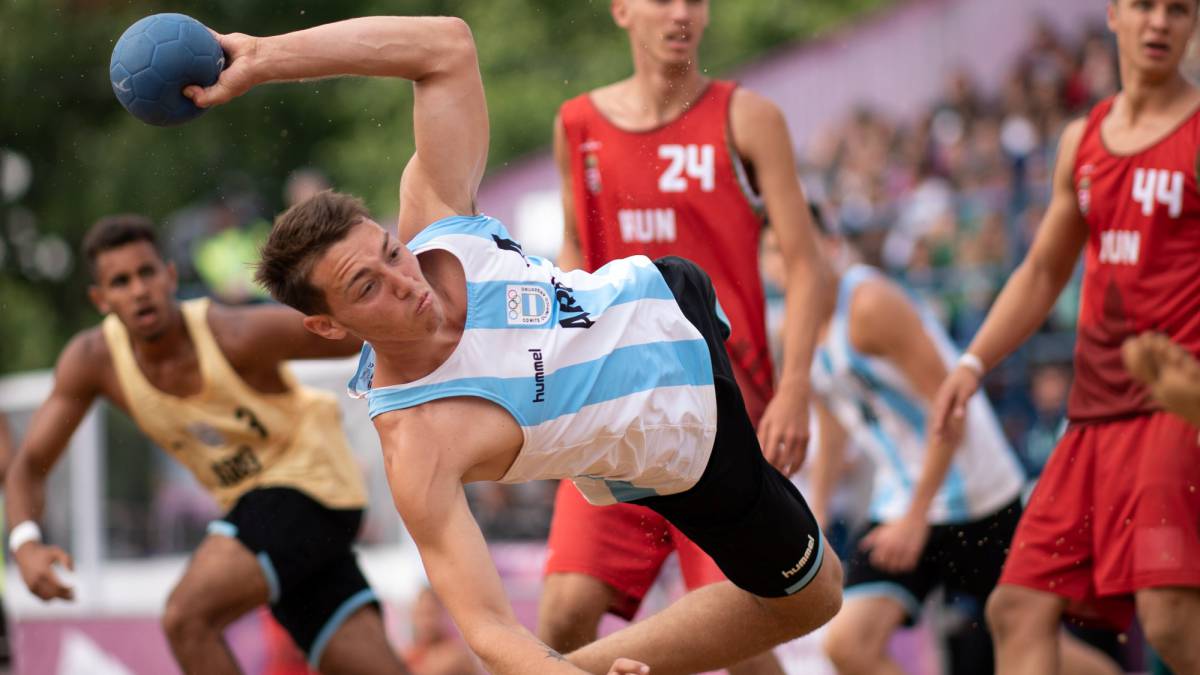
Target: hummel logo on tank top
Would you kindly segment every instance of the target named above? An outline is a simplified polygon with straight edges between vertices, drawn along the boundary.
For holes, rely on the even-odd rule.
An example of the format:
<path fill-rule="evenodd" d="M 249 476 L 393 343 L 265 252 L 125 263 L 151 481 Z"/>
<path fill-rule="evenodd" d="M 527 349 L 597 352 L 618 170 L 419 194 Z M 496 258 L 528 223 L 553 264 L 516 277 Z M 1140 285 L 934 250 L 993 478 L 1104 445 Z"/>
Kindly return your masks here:
<path fill-rule="evenodd" d="M 704 337 L 686 318 L 658 268 L 645 255 L 615 260 L 594 272 L 563 271 L 539 256 L 525 255 L 500 222 L 485 216 L 446 218 L 430 225 L 407 244 L 417 256 L 434 249 L 450 253 L 462 264 L 466 281 L 467 310 L 461 340 L 447 361 L 420 380 L 373 389 L 374 351 L 365 344 L 359 368 L 349 385 L 352 395 L 367 398 L 371 417 L 444 398 L 471 397 L 487 400 L 505 409 L 521 427 L 526 441 L 502 483 L 570 477 L 589 501 L 599 505 L 651 495 L 680 493 L 695 484 L 705 468 L 715 435 L 717 418 L 711 359 Z"/>

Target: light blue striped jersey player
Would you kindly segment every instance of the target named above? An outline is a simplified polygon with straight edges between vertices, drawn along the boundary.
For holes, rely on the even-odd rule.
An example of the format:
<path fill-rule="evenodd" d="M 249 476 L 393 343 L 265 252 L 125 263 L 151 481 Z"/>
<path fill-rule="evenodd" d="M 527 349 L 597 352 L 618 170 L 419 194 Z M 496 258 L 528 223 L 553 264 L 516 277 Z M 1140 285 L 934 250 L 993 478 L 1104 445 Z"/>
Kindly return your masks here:
<path fill-rule="evenodd" d="M 816 351 L 812 371 L 814 391 L 819 394 L 856 444 L 869 453 L 876 467 L 870 514 L 872 521 L 887 522 L 905 515 L 922 471 L 926 450 L 926 405 L 897 368 L 887 361 L 857 352 L 848 339 L 849 304 L 856 289 L 865 281 L 879 276 L 878 270 L 858 264 L 846 270 L 839 285 L 837 304 L 826 336 Z M 963 523 L 990 515 L 1017 498 L 1025 482 L 1024 471 L 1003 434 L 998 421 L 983 393 L 977 393 L 968 404 L 964 439 L 928 512 L 931 524 Z M 956 350 L 938 322 L 920 303 L 914 300 L 924 325 L 949 369 L 957 358 Z"/>
<path fill-rule="evenodd" d="M 375 352 L 365 344 L 357 371 L 349 386 L 351 395 L 368 398 L 370 417 L 447 397 L 480 397 L 505 408 L 519 424 L 525 437 L 522 449 L 501 482 L 515 483 L 538 479 L 571 478 L 590 503 L 605 504 L 685 491 L 698 481 L 707 464 L 715 436 L 717 415 L 711 358 L 704 338 L 682 313 L 657 267 L 644 255 L 616 260 L 593 272 L 562 272 L 545 259 L 525 254 L 499 221 L 485 216 L 439 219 L 407 244 L 416 255 L 439 248 L 452 254 L 461 262 L 467 281 L 466 321 L 461 340 L 448 359 L 427 376 L 405 384 L 371 389 Z"/>

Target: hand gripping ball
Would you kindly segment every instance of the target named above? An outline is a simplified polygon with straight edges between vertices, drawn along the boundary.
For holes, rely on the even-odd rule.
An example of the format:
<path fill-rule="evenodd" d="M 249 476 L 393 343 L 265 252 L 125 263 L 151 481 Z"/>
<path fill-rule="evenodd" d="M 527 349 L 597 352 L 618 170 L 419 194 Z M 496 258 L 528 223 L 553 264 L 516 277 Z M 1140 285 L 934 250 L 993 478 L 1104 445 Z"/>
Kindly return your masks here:
<path fill-rule="evenodd" d="M 216 82 L 225 64 L 225 55 L 218 41 L 205 26 L 193 18 L 178 13 L 163 13 L 144 17 L 130 26 L 116 42 L 110 62 L 110 78 L 114 93 L 122 105 L 137 118 L 152 125 L 163 126 L 177 125 L 197 117 L 205 111 L 181 93 L 187 85 L 209 86 Z"/>

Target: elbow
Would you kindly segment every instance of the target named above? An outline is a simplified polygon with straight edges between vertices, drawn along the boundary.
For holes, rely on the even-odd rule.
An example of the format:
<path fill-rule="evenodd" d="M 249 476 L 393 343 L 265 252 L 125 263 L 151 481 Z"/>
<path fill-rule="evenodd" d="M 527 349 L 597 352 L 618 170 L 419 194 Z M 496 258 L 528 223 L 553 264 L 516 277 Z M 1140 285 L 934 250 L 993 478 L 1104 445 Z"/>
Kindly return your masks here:
<path fill-rule="evenodd" d="M 448 63 L 456 65 L 466 64 L 472 67 L 477 67 L 477 51 L 472 32 L 468 23 L 463 19 L 456 17 L 440 17 L 437 22 L 443 48 L 449 57 Z"/>

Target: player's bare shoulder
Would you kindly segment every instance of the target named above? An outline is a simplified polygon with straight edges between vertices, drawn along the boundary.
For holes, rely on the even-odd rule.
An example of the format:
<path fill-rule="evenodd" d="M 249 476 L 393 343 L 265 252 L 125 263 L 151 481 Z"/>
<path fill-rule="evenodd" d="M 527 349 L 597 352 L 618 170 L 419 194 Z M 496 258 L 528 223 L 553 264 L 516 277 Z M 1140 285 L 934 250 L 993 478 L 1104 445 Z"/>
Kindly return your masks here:
<path fill-rule="evenodd" d="M 737 151 L 744 156 L 753 156 L 755 152 L 781 142 L 789 142 L 785 116 L 779 106 L 769 98 L 752 90 L 739 86 L 734 90 L 730 102 L 729 120 L 733 143 Z"/>
<path fill-rule="evenodd" d="M 384 446 L 385 460 L 389 462 L 416 463 L 427 466 L 432 462 L 463 477 L 466 482 L 477 480 L 497 480 L 502 477 L 523 446 L 524 436 L 521 428 L 511 414 L 495 403 L 476 397 L 451 397 L 432 401 L 409 408 L 388 412 L 374 418 L 373 422 Z"/>
<path fill-rule="evenodd" d="M 97 326 L 77 333 L 60 353 L 55 369 L 55 391 L 65 395 L 80 398 L 90 398 L 100 395 L 106 396 L 121 408 L 124 403 L 117 379 L 113 359 L 101 327 Z"/>
<path fill-rule="evenodd" d="M 849 302 L 848 324 L 848 336 L 855 349 L 864 353 L 876 353 L 883 351 L 882 347 L 895 335 L 895 331 L 907 327 L 909 322 L 902 320 L 915 313 L 910 299 L 898 284 L 881 275 L 875 275 L 861 283 L 855 288 Z"/>

